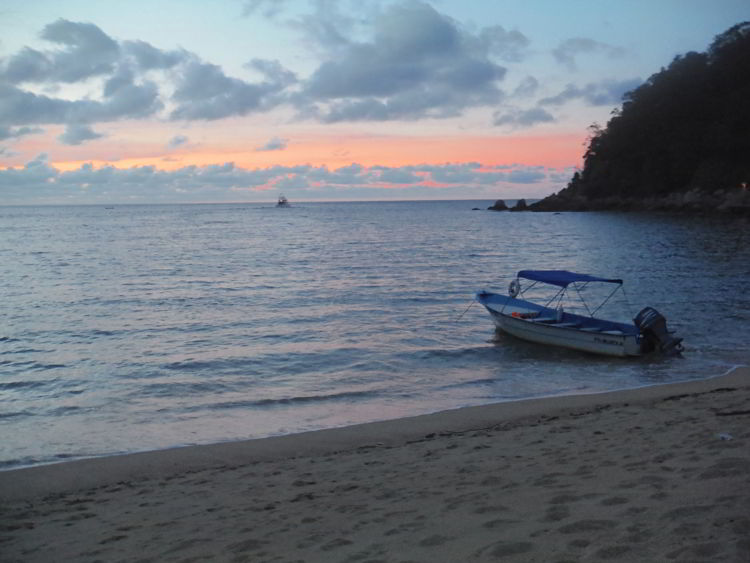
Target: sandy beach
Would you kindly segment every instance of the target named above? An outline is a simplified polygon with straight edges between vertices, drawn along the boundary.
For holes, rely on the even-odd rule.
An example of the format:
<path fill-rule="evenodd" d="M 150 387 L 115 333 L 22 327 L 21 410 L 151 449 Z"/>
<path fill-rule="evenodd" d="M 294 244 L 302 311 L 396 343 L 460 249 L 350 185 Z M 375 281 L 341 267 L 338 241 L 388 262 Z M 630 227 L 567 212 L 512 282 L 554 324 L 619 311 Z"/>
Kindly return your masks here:
<path fill-rule="evenodd" d="M 510 561 L 565 562 L 588 561 L 697 561 L 750 562 L 750 368 L 739 368 L 720 378 L 606 393 L 534 400 L 447 411 L 437 414 L 282 437 L 86 460 L 0 473 L 0 560 L 9 562 L 90 561 L 415 562 Z"/>

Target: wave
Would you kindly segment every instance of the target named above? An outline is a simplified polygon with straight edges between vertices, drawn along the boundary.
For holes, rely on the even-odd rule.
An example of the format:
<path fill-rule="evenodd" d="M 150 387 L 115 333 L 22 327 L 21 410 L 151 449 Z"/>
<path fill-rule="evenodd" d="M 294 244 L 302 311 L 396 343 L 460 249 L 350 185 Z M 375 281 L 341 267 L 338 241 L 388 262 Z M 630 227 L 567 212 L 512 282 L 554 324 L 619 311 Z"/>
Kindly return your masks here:
<path fill-rule="evenodd" d="M 34 456 L 30 455 L 17 458 L 13 458 L 4 460 L 0 460 L 0 471 L 4 471 L 42 465 L 46 465 L 85 458 L 100 457 L 104 455 L 115 455 L 120 452 L 110 452 L 106 453 L 102 452 L 93 453 L 89 452 L 82 452 L 80 453 L 61 453 L 44 456 Z"/>
<path fill-rule="evenodd" d="M 48 352 L 48 350 L 32 348 L 22 348 L 24 349 L 7 350 L 0 352 L 0 355 L 23 354 L 40 353 Z M 0 362 L 0 365 L 3 365 L 3 362 Z M 9 363 L 8 361 L 4 363 Z"/>
<path fill-rule="evenodd" d="M 34 416 L 30 411 L 17 411 L 15 412 L 6 412 L 4 413 L 0 412 L 0 420 L 8 419 L 12 419 L 29 416 Z"/>
<path fill-rule="evenodd" d="M 225 374 L 229 373 L 233 370 L 244 369 L 257 364 L 263 363 L 262 360 L 251 358 L 228 358 L 230 359 L 210 360 L 186 360 L 167 363 L 162 366 L 165 370 L 185 372 L 218 371 Z"/>
<path fill-rule="evenodd" d="M 39 371 L 59 369 L 68 367 L 64 364 L 50 363 L 50 364 L 33 361 L 14 362 L 10 361 L 0 362 L 1 365 L 17 368 L 22 368 L 28 371 Z"/>
<path fill-rule="evenodd" d="M 195 394 L 215 393 L 220 392 L 233 391 L 232 387 L 218 382 L 202 382 L 192 383 L 176 382 L 172 383 L 167 382 L 163 383 L 157 383 L 143 384 L 136 390 L 130 393 L 130 396 L 141 397 L 139 396 L 160 397 L 178 397 Z"/>
<path fill-rule="evenodd" d="M 381 394 L 376 391 L 351 391 L 326 394 L 303 395 L 275 398 L 271 398 L 252 400 L 244 400 L 210 403 L 202 405 L 196 405 L 173 410 L 173 412 L 192 412 L 210 410 L 253 409 L 265 409 L 280 406 L 291 406 L 303 404 L 332 402 L 352 400 L 360 401 L 370 399 Z"/>
<path fill-rule="evenodd" d="M 480 378 L 472 380 L 462 381 L 445 385 L 439 387 L 439 389 L 446 390 L 466 388 L 486 386 L 496 385 L 500 380 L 497 378 Z"/>
<path fill-rule="evenodd" d="M 32 380 L 30 381 L 13 381 L 0 383 L 0 391 L 11 390 L 23 390 L 44 387 L 54 383 L 54 380 Z"/>
<path fill-rule="evenodd" d="M 485 357 L 493 353 L 492 348 L 485 347 L 475 347 L 471 347 L 450 349 L 446 348 L 418 349 L 415 351 L 402 352 L 398 355 L 405 359 L 413 359 L 415 356 L 422 360 L 442 360 L 440 361 L 450 360 L 465 359 L 474 357 L 478 358 Z"/>
<path fill-rule="evenodd" d="M 48 458 L 41 458 L 30 456 L 25 457 L 5 460 L 0 460 L 0 470 L 17 469 L 23 467 L 29 467 L 46 463 L 49 463 L 55 460 Z"/>
<path fill-rule="evenodd" d="M 258 206 L 128 206 L 127 221 L 88 207 L 42 207 L 5 211 L 0 231 L 25 235 L 0 253 L 14 271 L 0 286 L 10 297 L 0 336 L 0 423 L 7 435 L 3 458 L 37 456 L 30 464 L 59 460 L 47 456 L 55 453 L 170 446 L 188 436 L 198 442 L 246 432 L 256 426 L 275 432 L 289 432 L 343 418 L 347 421 L 546 393 L 583 386 L 598 388 L 643 384 L 685 375 L 706 376 L 742 361 L 748 333 L 746 300 L 727 300 L 725 295 L 741 295 L 750 265 L 750 254 L 736 250 L 739 222 L 728 219 L 719 225 L 673 219 L 575 214 L 551 221 L 539 214 L 495 215 L 470 213 L 466 202 L 311 204 L 290 215 L 265 212 Z M 659 362 L 598 359 L 497 335 L 491 321 L 480 307 L 468 308 L 477 287 L 506 286 L 506 276 L 531 263 L 556 268 L 604 269 L 635 282 L 628 294 L 634 301 L 644 295 L 660 307 L 688 343 L 684 359 Z M 35 251 L 49 247 L 49 232 L 59 233 L 67 253 Z M 635 241 L 667 240 L 651 254 L 633 250 Z M 251 225 L 233 209 L 257 211 L 258 223 Z M 92 245 L 86 224 L 95 225 L 96 240 L 111 240 L 114 244 Z M 680 271 L 703 271 L 703 276 L 680 278 L 679 291 L 673 290 Z M 727 330 L 712 332 L 709 320 L 721 317 Z M 643 266 L 655 265 L 644 278 Z M 33 425 L 33 442 L 25 435 Z M 187 226 L 204 228 L 188 234 Z"/>

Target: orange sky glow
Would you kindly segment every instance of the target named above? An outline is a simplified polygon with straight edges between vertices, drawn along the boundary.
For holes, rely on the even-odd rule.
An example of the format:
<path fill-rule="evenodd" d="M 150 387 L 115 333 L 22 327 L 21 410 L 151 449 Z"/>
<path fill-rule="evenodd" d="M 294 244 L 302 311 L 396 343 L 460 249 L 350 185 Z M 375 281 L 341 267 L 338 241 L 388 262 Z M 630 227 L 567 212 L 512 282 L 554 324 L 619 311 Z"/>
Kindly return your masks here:
<path fill-rule="evenodd" d="M 478 162 L 487 167 L 516 164 L 531 166 L 541 165 L 553 168 L 580 166 L 584 149 L 585 134 L 560 134 L 548 136 L 524 136 L 508 137 L 494 136 L 472 137 L 384 137 L 358 136 L 301 139 L 279 151 L 265 151 L 236 147 L 205 147 L 189 148 L 155 156 L 127 156 L 114 160 L 94 159 L 80 160 L 51 160 L 50 164 L 62 171 L 78 169 L 83 164 L 90 163 L 96 167 L 110 165 L 120 169 L 138 166 L 153 166 L 161 170 L 174 170 L 187 166 L 205 166 L 232 162 L 239 167 L 251 169 L 308 164 L 334 169 L 354 163 L 367 167 L 376 166 L 398 167 L 411 165 L 471 162 Z"/>

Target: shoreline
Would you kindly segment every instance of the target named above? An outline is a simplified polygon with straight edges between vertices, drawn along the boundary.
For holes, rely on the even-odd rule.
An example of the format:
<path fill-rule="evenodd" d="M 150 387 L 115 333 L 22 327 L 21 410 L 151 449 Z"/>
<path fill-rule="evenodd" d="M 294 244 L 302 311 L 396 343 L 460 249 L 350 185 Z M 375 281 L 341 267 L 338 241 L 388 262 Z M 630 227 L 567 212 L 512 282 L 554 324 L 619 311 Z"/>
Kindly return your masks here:
<path fill-rule="evenodd" d="M 0 472 L 0 547 L 7 561 L 187 561 L 430 561 L 747 561 L 750 548 L 750 367 L 741 367 L 719 377 L 592 394 L 544 398 L 466 408 L 401 419 L 270 438 L 88 459 Z"/>
<path fill-rule="evenodd" d="M 167 477 L 174 473 L 303 456 L 322 455 L 330 451 L 349 450 L 373 445 L 394 446 L 432 433 L 463 432 L 482 429 L 500 423 L 519 423 L 527 418 L 556 415 L 574 409 L 661 399 L 674 393 L 703 393 L 722 385 L 750 384 L 750 367 L 734 367 L 724 374 L 706 379 L 685 381 L 585 394 L 543 397 L 466 407 L 413 416 L 271 437 L 179 447 L 81 459 L 0 471 L 0 502 L 53 494 L 63 494 L 77 490 L 104 486 L 125 480 Z"/>

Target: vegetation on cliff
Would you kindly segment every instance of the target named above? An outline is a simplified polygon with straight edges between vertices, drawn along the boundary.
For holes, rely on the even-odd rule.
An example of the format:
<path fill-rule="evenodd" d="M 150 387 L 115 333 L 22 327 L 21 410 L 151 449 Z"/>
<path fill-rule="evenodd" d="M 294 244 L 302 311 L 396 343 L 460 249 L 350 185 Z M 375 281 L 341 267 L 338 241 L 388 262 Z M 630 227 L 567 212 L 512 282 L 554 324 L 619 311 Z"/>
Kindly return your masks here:
<path fill-rule="evenodd" d="M 582 170 L 575 173 L 565 189 L 532 205 L 533 210 L 570 210 L 628 208 L 701 209 L 709 208 L 747 211 L 750 207 L 750 21 L 734 26 L 717 37 L 705 53 L 692 52 L 676 57 L 668 67 L 653 75 L 642 85 L 624 95 L 622 107 L 614 111 L 606 127 L 592 126 Z"/>

